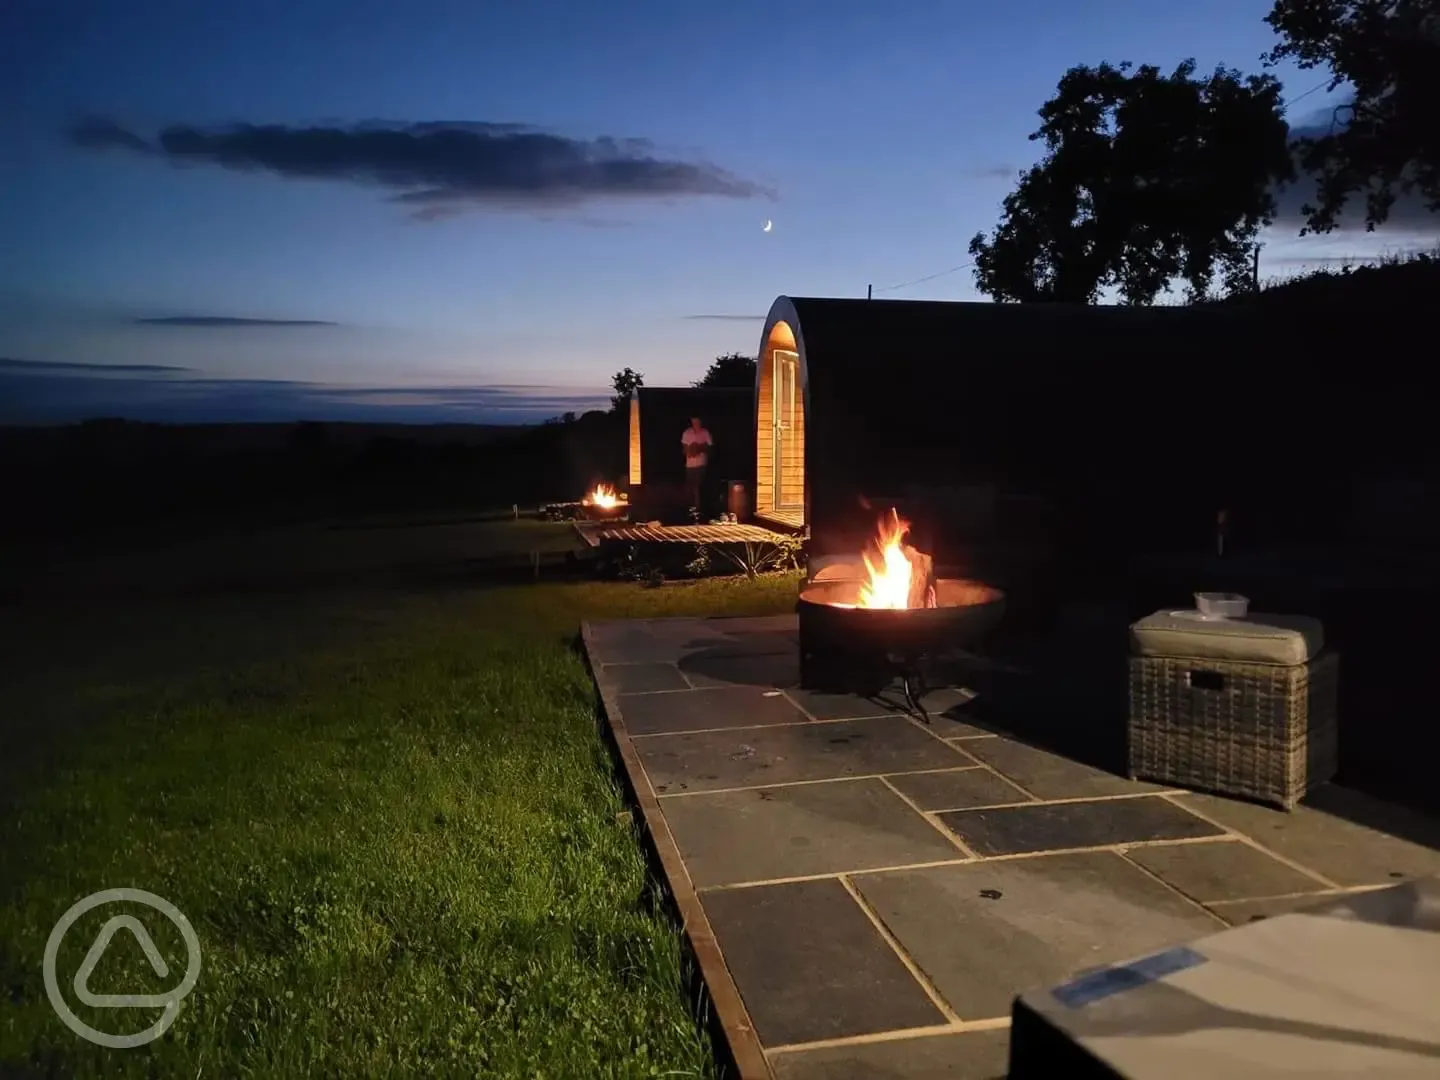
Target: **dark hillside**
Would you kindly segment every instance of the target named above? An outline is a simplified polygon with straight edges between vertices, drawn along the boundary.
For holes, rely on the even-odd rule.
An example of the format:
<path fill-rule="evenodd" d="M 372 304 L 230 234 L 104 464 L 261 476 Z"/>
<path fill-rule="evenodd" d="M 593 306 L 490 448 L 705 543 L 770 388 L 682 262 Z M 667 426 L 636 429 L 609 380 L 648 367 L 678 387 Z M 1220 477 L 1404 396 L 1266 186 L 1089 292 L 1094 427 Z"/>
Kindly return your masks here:
<path fill-rule="evenodd" d="M 177 426 L 104 420 L 53 428 L 0 429 L 0 481 L 6 492 L 0 538 L 42 538 L 144 527 L 217 528 L 395 512 L 465 511 L 578 497 L 595 479 L 620 480 L 625 470 L 624 418 L 594 411 L 572 421 L 524 427 L 363 425 L 335 424 Z"/>
<path fill-rule="evenodd" d="M 1219 302 L 1229 305 L 1257 304 L 1265 309 L 1300 310 L 1336 314 L 1344 311 L 1367 310 L 1409 311 L 1434 317 L 1440 297 L 1440 250 L 1387 259 L 1372 265 L 1343 266 L 1337 269 L 1323 269 L 1271 283 L 1256 294 L 1242 294 Z"/>

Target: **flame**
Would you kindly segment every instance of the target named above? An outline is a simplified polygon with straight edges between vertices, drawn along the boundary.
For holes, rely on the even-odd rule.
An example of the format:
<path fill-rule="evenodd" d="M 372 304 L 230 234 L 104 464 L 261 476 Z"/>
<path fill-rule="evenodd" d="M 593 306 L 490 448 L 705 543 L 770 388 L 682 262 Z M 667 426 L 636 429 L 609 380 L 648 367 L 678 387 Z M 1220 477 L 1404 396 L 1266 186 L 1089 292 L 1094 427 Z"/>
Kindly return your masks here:
<path fill-rule="evenodd" d="M 893 507 L 887 516 L 881 519 L 875 544 L 876 559 L 869 550 L 861 553 L 868 578 L 860 586 L 858 606 L 863 608 L 896 609 L 908 609 L 912 577 L 914 570 L 903 543 L 911 524 L 900 517 Z"/>
<path fill-rule="evenodd" d="M 606 509 L 613 508 L 618 505 L 619 498 L 614 488 L 606 484 L 599 484 L 586 498 L 586 502 L 598 507 Z"/>

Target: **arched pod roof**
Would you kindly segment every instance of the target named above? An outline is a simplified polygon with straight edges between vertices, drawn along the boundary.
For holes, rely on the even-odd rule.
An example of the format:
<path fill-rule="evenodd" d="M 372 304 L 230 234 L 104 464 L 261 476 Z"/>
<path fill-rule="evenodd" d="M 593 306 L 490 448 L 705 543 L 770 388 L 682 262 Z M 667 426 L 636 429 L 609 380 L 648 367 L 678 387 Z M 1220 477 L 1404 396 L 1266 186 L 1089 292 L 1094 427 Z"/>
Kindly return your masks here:
<path fill-rule="evenodd" d="M 1161 409 L 1188 423 L 1230 393 L 1252 319 L 1245 311 L 1186 308 L 1133 308 L 792 298 L 776 299 L 764 324 L 757 382 L 757 410 L 762 412 L 766 362 L 776 347 L 797 352 L 803 400 L 806 520 L 820 550 L 827 546 L 827 534 L 853 531 L 857 508 L 922 491 L 989 483 L 1013 491 L 1059 491 L 1097 472 L 1111 474 L 1147 439 L 1146 428 L 1162 422 Z M 757 424 L 757 451 L 763 458 L 767 433 Z"/>
<path fill-rule="evenodd" d="M 1171 513 L 1202 530 L 1218 499 L 1229 501 L 1248 488 L 1257 502 L 1279 502 L 1302 489 L 1301 477 L 1341 477 L 1361 466 L 1378 468 L 1434 454 L 1402 436 L 1428 430 L 1415 408 L 1429 408 L 1428 368 L 1413 363 L 1426 311 L 1349 308 L 1299 310 L 1268 304 L 1264 295 L 1252 302 L 1151 307 L 921 302 L 779 297 L 772 306 L 762 334 L 762 362 L 777 338 L 793 339 L 804 397 L 806 521 L 817 538 L 861 499 L 987 481 L 1012 491 L 1051 494 L 1071 499 L 1074 520 L 1130 515 L 1141 526 Z"/>
<path fill-rule="evenodd" d="M 762 337 L 761 355 L 781 338 L 793 337 L 804 395 L 809 458 L 860 459 L 887 446 L 908 448 L 910 469 L 929 472 L 931 461 L 949 475 L 966 466 L 956 453 L 964 444 L 985 457 L 985 439 L 998 440 L 1025 457 L 1017 441 L 1044 434 L 1046 413 L 1089 408 L 1097 421 L 1125 405 L 1122 396 L 1161 379 L 1194 384 L 1192 401 L 1198 406 L 1211 394 L 1202 385 L 1206 371 L 1217 377 L 1242 357 L 1252 321 L 1246 311 L 1171 307 L 1144 308 L 792 298 L 781 296 L 772 305 Z M 1055 422 L 1056 433 L 1072 424 Z"/>

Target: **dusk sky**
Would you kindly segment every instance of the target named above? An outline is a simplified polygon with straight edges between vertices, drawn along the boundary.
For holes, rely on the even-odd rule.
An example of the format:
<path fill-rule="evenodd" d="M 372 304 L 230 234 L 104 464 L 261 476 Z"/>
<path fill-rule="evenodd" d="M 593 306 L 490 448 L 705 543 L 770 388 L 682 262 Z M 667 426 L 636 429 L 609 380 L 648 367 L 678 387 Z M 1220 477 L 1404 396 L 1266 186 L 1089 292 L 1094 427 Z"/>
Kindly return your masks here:
<path fill-rule="evenodd" d="M 1151 0 L 1021 0 L 978 6 L 947 0 L 820 0 L 499 4 L 381 0 L 172 0 L 5 0 L 0 14 L 0 420 L 59 420 L 100 413 L 164 419 L 530 420 L 603 401 L 611 372 L 630 365 L 654 385 L 690 383 L 718 353 L 756 351 L 763 316 L 777 294 L 893 297 L 976 300 L 965 255 L 971 234 L 992 228 L 1017 171 L 1036 160 L 1036 112 L 1068 66 L 1107 60 L 1260 69 L 1259 55 L 1273 44 L 1263 0 L 1158 5 Z M 1267 274 L 1294 272 L 1303 260 L 1369 255 L 1418 243 L 1418 224 L 1297 241 L 1293 220 L 1264 252 Z M 1322 72 L 1279 71 L 1298 122 L 1327 111 Z"/>

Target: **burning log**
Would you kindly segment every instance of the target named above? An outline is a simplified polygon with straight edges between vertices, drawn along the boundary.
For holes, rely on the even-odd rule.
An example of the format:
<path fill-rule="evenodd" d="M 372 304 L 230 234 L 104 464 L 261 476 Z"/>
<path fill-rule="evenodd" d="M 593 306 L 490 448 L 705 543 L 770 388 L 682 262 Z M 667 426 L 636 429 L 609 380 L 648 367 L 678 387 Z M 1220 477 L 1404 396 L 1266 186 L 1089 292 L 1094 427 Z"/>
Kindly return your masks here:
<path fill-rule="evenodd" d="M 932 608 L 936 606 L 935 591 L 935 575 L 933 557 L 907 544 L 900 548 L 903 555 L 910 565 L 911 571 L 905 606 L 907 608 Z"/>
<path fill-rule="evenodd" d="M 935 607 L 935 577 L 933 557 L 904 542 L 910 526 L 892 509 L 886 518 L 882 518 L 873 550 L 861 554 L 867 576 L 859 591 L 859 607 L 896 610 Z"/>

